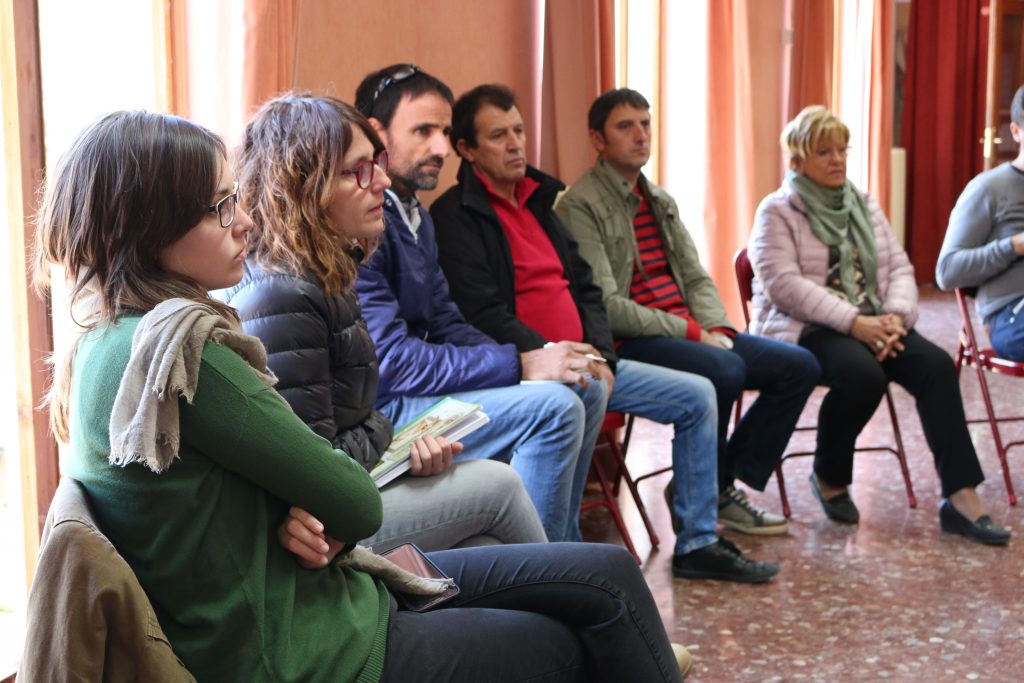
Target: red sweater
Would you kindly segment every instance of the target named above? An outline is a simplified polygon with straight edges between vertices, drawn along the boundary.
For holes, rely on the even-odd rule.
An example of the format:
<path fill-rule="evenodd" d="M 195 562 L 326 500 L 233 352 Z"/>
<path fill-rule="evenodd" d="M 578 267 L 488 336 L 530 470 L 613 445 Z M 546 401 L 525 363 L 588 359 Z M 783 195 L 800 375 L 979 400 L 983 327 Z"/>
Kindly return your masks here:
<path fill-rule="evenodd" d="M 502 223 L 511 253 L 514 269 L 516 318 L 550 341 L 583 341 L 582 322 L 561 262 L 553 245 L 534 215 L 526 206 L 527 201 L 539 185 L 535 180 L 525 177 L 517 183 L 515 190 L 517 206 L 495 193 L 489 181 L 477 174 L 487 191 L 488 200 Z"/>

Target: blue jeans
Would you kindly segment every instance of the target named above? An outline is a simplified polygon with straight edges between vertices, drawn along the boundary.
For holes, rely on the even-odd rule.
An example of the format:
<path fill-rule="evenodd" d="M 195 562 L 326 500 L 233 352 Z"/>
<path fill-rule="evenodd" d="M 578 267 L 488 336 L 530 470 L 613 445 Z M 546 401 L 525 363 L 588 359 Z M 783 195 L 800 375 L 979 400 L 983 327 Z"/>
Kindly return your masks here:
<path fill-rule="evenodd" d="M 782 456 L 808 397 L 817 385 L 821 371 L 813 354 L 802 347 L 739 332 L 732 351 L 680 338 L 661 336 L 638 337 L 625 342 L 618 350 L 620 357 L 654 364 L 707 377 L 715 387 L 718 412 L 718 485 L 721 492 L 738 478 L 759 492 L 763 490 Z M 760 395 L 743 415 L 730 440 L 727 436 L 733 404 L 745 389 L 758 390 Z"/>
<path fill-rule="evenodd" d="M 549 541 L 580 541 L 578 521 L 583 488 L 579 481 L 585 481 L 593 448 L 584 449 L 588 412 L 603 411 L 603 388 L 586 393 L 587 403 L 570 388 L 559 382 L 538 382 L 452 394 L 459 400 L 480 404 L 491 421 L 462 440 L 465 449 L 455 460 L 490 459 L 510 463 L 519 475 L 540 517 Z M 402 397 L 394 398 L 380 409 L 399 428 L 439 401 L 441 397 Z"/>
<path fill-rule="evenodd" d="M 700 376 L 639 362 L 621 359 L 617 365 L 615 382 L 607 410 L 633 414 L 660 423 L 673 425 L 672 458 L 674 482 L 673 509 L 680 523 L 680 531 L 676 537 L 675 554 L 684 554 L 717 542 L 716 530 L 718 494 L 716 480 L 717 462 L 717 413 L 714 388 L 710 381 Z"/>
<path fill-rule="evenodd" d="M 461 594 L 432 612 L 393 611 L 389 625 L 382 683 L 413 681 L 454 683 L 483 681 L 502 683 L 517 681 L 560 682 L 680 681 L 681 677 L 656 605 L 634 559 L 621 548 L 609 544 L 574 544 L 513 545 L 443 551 L 429 554 L 430 559 L 459 583 Z"/>
<path fill-rule="evenodd" d="M 1016 300 L 988 318 L 987 323 L 989 327 L 989 336 L 994 350 L 1002 357 L 1017 361 L 1024 361 L 1024 307 L 1015 313 L 1013 309 L 1020 304 L 1021 300 Z"/>

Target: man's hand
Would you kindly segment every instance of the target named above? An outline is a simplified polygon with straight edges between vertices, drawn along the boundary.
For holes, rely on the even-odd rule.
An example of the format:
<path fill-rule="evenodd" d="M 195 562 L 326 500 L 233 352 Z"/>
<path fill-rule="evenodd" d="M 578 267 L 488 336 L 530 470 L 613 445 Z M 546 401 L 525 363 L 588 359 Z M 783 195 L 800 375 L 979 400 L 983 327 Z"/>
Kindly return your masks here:
<path fill-rule="evenodd" d="M 1024 232 L 1015 234 L 1011 239 L 1011 242 L 1014 252 L 1018 257 L 1024 255 Z"/>
<path fill-rule="evenodd" d="M 521 354 L 522 380 L 549 380 L 576 383 L 586 387 L 588 383 L 583 373 L 589 373 L 593 378 L 601 375 L 600 368 L 607 365 L 587 357 L 589 355 L 600 358 L 600 353 L 590 344 L 578 342 L 562 341 L 550 346 Z"/>
<path fill-rule="evenodd" d="M 599 368 L 599 374 L 595 375 L 595 379 L 604 380 L 606 384 L 606 395 L 610 396 L 612 392 L 615 381 L 615 377 L 610 368 L 607 364 L 601 364 Z"/>
<path fill-rule="evenodd" d="M 720 341 L 717 336 L 704 329 L 701 329 L 700 343 L 704 344 L 725 350 L 727 350 L 725 346 Z"/>
<path fill-rule="evenodd" d="M 412 444 L 410 474 L 414 476 L 434 476 L 442 473 L 451 467 L 453 454 L 462 453 L 463 447 L 460 442 L 449 443 L 444 437 L 425 435 Z"/>
<path fill-rule="evenodd" d="M 325 567 L 346 545 L 326 535 L 323 524 L 308 512 L 296 506 L 291 506 L 288 516 L 280 526 L 277 533 L 279 541 L 284 548 L 295 555 L 301 567 L 309 569 Z"/>

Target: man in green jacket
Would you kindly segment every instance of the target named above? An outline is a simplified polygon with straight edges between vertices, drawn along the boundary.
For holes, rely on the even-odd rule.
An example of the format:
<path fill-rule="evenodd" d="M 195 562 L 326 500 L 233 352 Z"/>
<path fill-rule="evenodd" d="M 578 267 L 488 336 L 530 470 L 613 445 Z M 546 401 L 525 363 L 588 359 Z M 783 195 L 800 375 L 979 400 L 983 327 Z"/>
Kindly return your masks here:
<path fill-rule="evenodd" d="M 766 535 L 786 534 L 789 526 L 784 518 L 757 508 L 735 484 L 737 478 L 756 490 L 763 490 L 783 453 L 805 403 L 821 373 L 814 356 L 800 347 L 738 332 L 728 320 L 715 285 L 701 265 L 692 238 L 681 221 L 675 202 L 662 188 L 650 182 L 641 172 L 650 155 L 650 115 L 648 102 L 639 92 L 618 88 L 602 94 L 591 106 L 588 119 L 591 141 L 599 156 L 597 163 L 578 180 L 561 199 L 555 211 L 579 243 L 580 254 L 589 262 L 602 294 L 620 357 L 702 375 L 715 384 L 719 414 L 719 520 L 725 527 L 744 533 Z M 728 439 L 726 433 L 734 401 L 747 389 L 761 392 Z"/>

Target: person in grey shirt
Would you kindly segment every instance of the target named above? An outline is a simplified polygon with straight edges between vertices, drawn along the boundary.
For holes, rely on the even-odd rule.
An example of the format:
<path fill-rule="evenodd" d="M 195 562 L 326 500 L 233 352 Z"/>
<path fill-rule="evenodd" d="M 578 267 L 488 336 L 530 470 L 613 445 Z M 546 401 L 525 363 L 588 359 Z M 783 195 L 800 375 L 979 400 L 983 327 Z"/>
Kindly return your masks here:
<path fill-rule="evenodd" d="M 936 268 L 936 281 L 940 288 L 947 290 L 964 287 L 977 287 L 977 311 L 987 327 L 993 348 L 1000 356 L 1024 362 L 1024 262 L 1021 258 L 1024 253 L 1024 85 L 1014 93 L 1011 105 L 1011 132 L 1019 147 L 1018 155 L 1014 160 L 978 175 L 965 188 L 953 210 Z"/>

